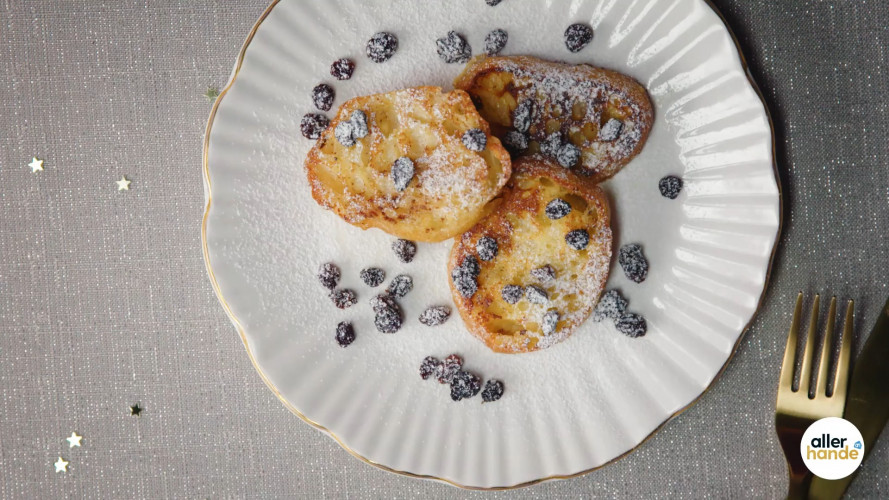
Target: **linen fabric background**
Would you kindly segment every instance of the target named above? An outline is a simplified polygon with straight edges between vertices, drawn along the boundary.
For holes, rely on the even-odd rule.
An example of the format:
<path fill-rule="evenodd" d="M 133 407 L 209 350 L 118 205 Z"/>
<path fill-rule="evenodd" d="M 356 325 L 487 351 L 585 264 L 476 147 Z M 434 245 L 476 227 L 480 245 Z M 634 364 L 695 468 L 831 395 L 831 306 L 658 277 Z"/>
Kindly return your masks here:
<path fill-rule="evenodd" d="M 209 285 L 201 255 L 200 223 L 204 207 L 201 167 L 202 139 L 211 103 L 202 95 L 208 86 L 224 86 L 242 41 L 269 1 L 2 0 L 0 4 L 0 491 L 2 498 L 202 498 L 206 497 L 319 498 L 559 498 L 563 497 L 678 498 L 784 498 L 787 480 L 784 459 L 773 426 L 774 397 L 793 301 L 798 290 L 855 298 L 858 349 L 889 292 L 889 4 L 882 0 L 830 1 L 714 0 L 736 34 L 774 117 L 779 168 L 784 192 L 784 228 L 764 304 L 723 376 L 700 400 L 625 459 L 582 477 L 506 492 L 472 492 L 388 473 L 356 460 L 334 442 L 290 413 L 262 383 Z M 850 498 L 889 498 L 889 435 L 881 437 L 852 487 Z M 33 175 L 27 165 L 33 155 L 45 160 L 45 171 Z M 65 439 L 73 430 L 83 436 L 82 447 L 70 449 Z M 55 473 L 52 465 L 60 455 L 70 462 L 67 473 Z M 132 182 L 130 191 L 118 192 L 115 182 L 125 174 Z M 129 416 L 129 406 L 138 402 L 144 409 L 140 417 Z"/>

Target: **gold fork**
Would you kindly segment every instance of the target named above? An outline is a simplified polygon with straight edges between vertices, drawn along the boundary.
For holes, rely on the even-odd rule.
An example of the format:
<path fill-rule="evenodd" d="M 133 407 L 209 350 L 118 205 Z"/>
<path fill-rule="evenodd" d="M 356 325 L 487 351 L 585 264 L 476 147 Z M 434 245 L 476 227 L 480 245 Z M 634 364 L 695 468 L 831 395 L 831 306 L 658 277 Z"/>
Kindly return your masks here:
<path fill-rule="evenodd" d="M 836 310 L 836 297 L 831 298 L 816 383 L 810 388 L 816 331 L 820 301 L 819 295 L 815 296 L 804 348 L 798 388 L 794 390 L 793 385 L 796 362 L 796 352 L 803 296 L 801 292 L 797 298 L 782 365 L 777 395 L 775 424 L 777 433 L 789 467 L 789 478 L 788 499 L 805 499 L 812 476 L 802 461 L 800 446 L 803 433 L 814 421 L 828 417 L 843 417 L 849 376 L 854 301 L 849 301 L 846 311 L 839 357 L 837 362 L 832 394 L 828 395 L 828 367 L 833 345 Z"/>

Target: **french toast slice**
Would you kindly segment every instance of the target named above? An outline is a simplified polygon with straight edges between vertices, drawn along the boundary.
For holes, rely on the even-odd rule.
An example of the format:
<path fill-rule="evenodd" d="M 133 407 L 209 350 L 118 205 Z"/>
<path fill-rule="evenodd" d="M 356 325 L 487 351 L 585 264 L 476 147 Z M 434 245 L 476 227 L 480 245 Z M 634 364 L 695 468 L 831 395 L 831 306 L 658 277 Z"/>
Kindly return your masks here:
<path fill-rule="evenodd" d="M 437 242 L 459 235 L 473 225 L 483 214 L 485 207 L 499 192 L 511 175 L 511 161 L 509 155 L 476 110 L 468 94 L 462 91 L 443 92 L 440 87 L 426 86 L 355 98 L 344 103 L 331 123 L 308 154 L 305 164 L 312 195 L 318 204 L 333 211 L 347 222 L 364 229 L 375 227 L 400 238 L 428 242 Z"/>
<path fill-rule="evenodd" d="M 450 285 L 454 301 L 468 329 L 495 352 L 520 353 L 547 348 L 568 337 L 591 313 L 605 285 L 610 266 L 612 238 L 609 208 L 605 194 L 592 180 L 565 169 L 540 155 L 516 159 L 512 177 L 489 214 L 456 240 L 449 259 Z"/>
<path fill-rule="evenodd" d="M 653 121 L 653 108 L 645 88 L 632 78 L 621 73 L 584 64 L 578 65 L 547 61 L 528 56 L 509 56 L 487 57 L 482 55 L 472 59 L 453 83 L 456 88 L 467 91 L 473 98 L 481 114 L 491 125 L 493 131 L 515 155 L 530 155 L 541 153 L 554 159 L 565 168 L 575 168 L 599 182 L 611 177 L 640 152 L 649 134 Z"/>

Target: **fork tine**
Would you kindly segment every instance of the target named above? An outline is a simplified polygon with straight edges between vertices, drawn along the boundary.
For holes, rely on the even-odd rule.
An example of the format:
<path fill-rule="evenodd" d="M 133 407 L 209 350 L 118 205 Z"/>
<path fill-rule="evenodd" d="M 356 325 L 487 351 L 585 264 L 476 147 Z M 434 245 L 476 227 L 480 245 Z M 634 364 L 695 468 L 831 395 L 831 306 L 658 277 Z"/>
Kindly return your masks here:
<path fill-rule="evenodd" d="M 803 295 L 801 291 L 797 297 L 784 355 L 780 376 L 779 385 L 779 395 L 781 390 L 791 390 L 794 376 L 795 367 L 796 349 L 798 341 L 798 334 Z"/>
<path fill-rule="evenodd" d="M 814 352 L 816 331 L 820 302 L 820 295 L 816 294 L 814 300 L 810 317 L 809 326 L 805 340 L 805 346 L 800 374 L 800 381 L 798 390 L 805 394 L 809 393 L 811 374 L 812 376 L 812 360 Z"/>
<path fill-rule="evenodd" d="M 813 391 L 817 395 L 819 392 L 825 396 L 827 395 L 827 386 L 829 362 L 833 351 L 836 307 L 836 296 L 831 298 L 821 352 L 819 365 L 818 376 L 815 387 Z"/>
<path fill-rule="evenodd" d="M 845 401 L 848 382 L 850 364 L 854 309 L 854 301 L 850 300 L 847 306 L 841 343 L 839 357 L 837 362 L 835 383 L 832 397 L 838 397 Z"/>

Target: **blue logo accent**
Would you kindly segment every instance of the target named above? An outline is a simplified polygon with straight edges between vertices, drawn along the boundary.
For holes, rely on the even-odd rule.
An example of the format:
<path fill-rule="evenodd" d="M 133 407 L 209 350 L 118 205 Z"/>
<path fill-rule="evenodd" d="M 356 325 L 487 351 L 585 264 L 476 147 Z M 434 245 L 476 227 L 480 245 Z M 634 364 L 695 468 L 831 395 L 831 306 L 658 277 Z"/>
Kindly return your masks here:
<path fill-rule="evenodd" d="M 854 444 L 854 448 L 856 449 L 860 449 L 862 448 L 862 444 L 861 441 L 856 441 Z"/>

